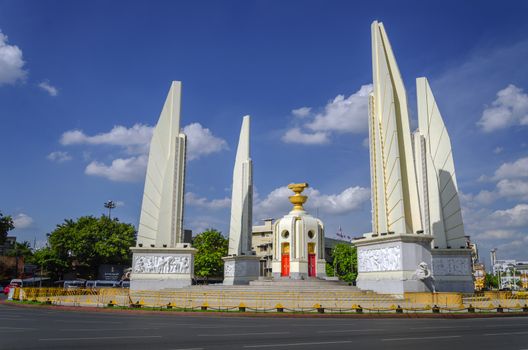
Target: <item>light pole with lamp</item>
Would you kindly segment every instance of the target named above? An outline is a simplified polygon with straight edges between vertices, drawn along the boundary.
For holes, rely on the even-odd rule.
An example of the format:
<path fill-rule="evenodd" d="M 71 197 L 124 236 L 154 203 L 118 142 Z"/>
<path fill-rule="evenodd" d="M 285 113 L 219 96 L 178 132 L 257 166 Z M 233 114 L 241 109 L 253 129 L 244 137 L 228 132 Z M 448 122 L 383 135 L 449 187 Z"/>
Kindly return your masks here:
<path fill-rule="evenodd" d="M 111 218 L 111 210 L 115 208 L 116 208 L 116 203 L 114 201 L 110 200 L 104 203 L 104 207 L 108 209 L 108 216 L 110 220 Z"/>

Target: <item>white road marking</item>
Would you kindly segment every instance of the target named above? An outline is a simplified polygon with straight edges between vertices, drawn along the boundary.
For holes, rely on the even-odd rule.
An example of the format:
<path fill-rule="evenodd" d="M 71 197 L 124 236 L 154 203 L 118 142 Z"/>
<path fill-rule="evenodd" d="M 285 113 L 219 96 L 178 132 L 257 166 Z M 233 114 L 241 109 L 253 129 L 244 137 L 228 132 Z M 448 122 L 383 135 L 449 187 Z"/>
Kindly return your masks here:
<path fill-rule="evenodd" d="M 277 347 L 282 347 L 297 346 L 318 345 L 335 344 L 339 344 L 352 343 L 352 341 L 330 341 L 326 342 L 314 342 L 292 343 L 286 343 L 272 344 L 250 345 L 245 345 L 242 347 L 247 348 L 256 348 Z"/>
<path fill-rule="evenodd" d="M 204 348 L 179 348 L 177 349 L 170 349 L 173 350 L 204 350 Z"/>
<path fill-rule="evenodd" d="M 233 328 L 262 328 L 271 327 L 268 325 L 227 325 L 223 326 L 194 326 L 189 328 L 196 329 L 214 329 Z"/>
<path fill-rule="evenodd" d="M 244 336 L 263 335 L 273 335 L 286 334 L 290 334 L 290 332 L 261 332 L 257 333 L 246 333 L 218 334 L 199 334 L 196 336 L 205 337 L 215 337 L 234 336 Z"/>
<path fill-rule="evenodd" d="M 450 336 L 440 336 L 420 337 L 415 337 L 395 338 L 388 338 L 380 339 L 383 341 L 398 341 L 413 340 L 417 340 L 436 339 L 443 339 L 458 338 L 462 337 L 459 335 L 454 335 Z"/>
<path fill-rule="evenodd" d="M 425 326 L 423 327 L 413 327 L 409 328 L 412 330 L 429 329 L 450 329 L 467 328 L 471 326 L 448 327 L 450 326 Z"/>
<path fill-rule="evenodd" d="M 374 331 L 381 331 L 385 329 L 381 329 L 375 328 L 377 329 L 358 329 L 340 330 L 335 330 L 321 331 L 317 331 L 317 333 L 346 333 L 351 332 Z"/>
<path fill-rule="evenodd" d="M 488 333 L 484 334 L 485 336 L 489 336 L 506 335 L 515 335 L 524 334 L 528 334 L 528 331 L 525 331 L 521 332 L 512 332 L 494 333 Z"/>
<path fill-rule="evenodd" d="M 62 341 L 81 340 L 102 340 L 109 339 L 107 340 L 114 339 L 131 339 L 152 338 L 162 338 L 162 336 L 152 335 L 150 336 L 120 336 L 98 337 L 81 337 L 59 338 L 42 338 L 37 340 L 42 341 Z"/>
<path fill-rule="evenodd" d="M 0 330 L 35 330 L 35 328 L 31 328 L 17 327 L 1 326 L 0 325 Z"/>
<path fill-rule="evenodd" d="M 98 331 L 96 332 L 105 331 L 121 331 L 142 330 L 157 330 L 161 328 L 159 327 L 145 327 L 141 328 L 107 328 L 103 329 L 99 328 L 76 328 L 78 329 L 72 328 L 64 328 L 58 330 L 62 331 Z"/>

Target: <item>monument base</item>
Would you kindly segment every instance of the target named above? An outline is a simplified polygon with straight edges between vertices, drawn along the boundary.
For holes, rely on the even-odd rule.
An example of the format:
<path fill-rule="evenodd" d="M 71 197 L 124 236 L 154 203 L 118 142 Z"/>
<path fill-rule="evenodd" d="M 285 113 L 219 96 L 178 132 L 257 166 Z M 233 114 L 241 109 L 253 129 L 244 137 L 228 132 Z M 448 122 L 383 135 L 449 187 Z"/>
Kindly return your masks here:
<path fill-rule="evenodd" d="M 239 256 L 235 256 L 223 257 L 224 263 L 224 278 L 223 285 L 247 285 L 251 281 L 259 279 L 260 262 L 260 258 L 254 255 L 241 255 Z"/>
<path fill-rule="evenodd" d="M 431 270 L 431 261 L 432 263 L 430 244 L 433 239 L 433 236 L 414 234 L 384 234 L 386 235 L 365 238 L 353 241 L 357 248 L 358 266 L 358 273 L 356 284 L 361 290 L 371 290 L 378 293 L 398 295 L 402 296 L 405 292 L 429 292 L 433 290 L 431 279 L 421 280 L 415 275 L 420 263 L 425 262 Z"/>
<path fill-rule="evenodd" d="M 322 259 L 317 259 L 315 267 L 315 275 L 310 276 L 309 269 L 309 264 L 307 260 L 299 259 L 292 259 L 289 263 L 289 272 L 288 276 L 282 276 L 282 264 L 280 260 L 272 260 L 272 275 L 273 279 L 278 280 L 283 280 L 287 279 L 296 280 L 305 280 L 317 278 L 318 279 L 324 280 L 327 278 L 326 271 L 326 260 Z"/>
<path fill-rule="evenodd" d="M 191 248 L 189 244 L 181 244 L 175 248 L 154 248 L 132 247 L 133 256 L 132 271 L 130 279 L 130 290 L 156 290 L 180 288 L 186 287 L 191 285 L 194 274 L 194 255 L 196 250 Z"/>
<path fill-rule="evenodd" d="M 451 292 L 474 293 L 474 288 L 473 275 L 472 270 L 471 253 L 471 249 L 431 249 L 432 259 L 432 269 L 436 291 L 441 292 Z"/>

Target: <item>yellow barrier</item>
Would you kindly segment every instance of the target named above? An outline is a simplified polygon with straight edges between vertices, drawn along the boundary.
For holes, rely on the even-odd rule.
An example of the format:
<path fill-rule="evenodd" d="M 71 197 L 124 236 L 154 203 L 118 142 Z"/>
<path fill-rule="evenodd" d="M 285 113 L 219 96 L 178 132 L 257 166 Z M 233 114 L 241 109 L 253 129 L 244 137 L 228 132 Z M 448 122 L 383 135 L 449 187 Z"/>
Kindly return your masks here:
<path fill-rule="evenodd" d="M 438 305 L 447 306 L 458 306 L 463 304 L 462 297 L 462 293 L 446 292 L 431 293 L 429 292 L 405 292 L 404 297 L 409 303 L 414 304 Z"/>
<path fill-rule="evenodd" d="M 58 305 L 93 306 L 106 307 L 110 306 L 164 308 L 186 310 L 200 310 L 205 306 L 207 310 L 268 312 L 282 310 L 293 312 L 312 312 L 323 309 L 327 312 L 384 313 L 463 312 L 496 311 L 501 308 L 508 310 L 528 312 L 528 307 L 525 301 L 510 293 L 490 294 L 486 297 L 482 296 L 463 297 L 462 293 L 405 293 L 403 299 L 369 292 L 346 291 L 330 292 L 307 292 L 291 291 L 286 292 L 264 291 L 202 290 L 150 291 L 132 291 L 128 289 L 114 288 L 90 289 L 32 288 L 17 288 L 14 298 L 22 300 L 53 303 Z"/>

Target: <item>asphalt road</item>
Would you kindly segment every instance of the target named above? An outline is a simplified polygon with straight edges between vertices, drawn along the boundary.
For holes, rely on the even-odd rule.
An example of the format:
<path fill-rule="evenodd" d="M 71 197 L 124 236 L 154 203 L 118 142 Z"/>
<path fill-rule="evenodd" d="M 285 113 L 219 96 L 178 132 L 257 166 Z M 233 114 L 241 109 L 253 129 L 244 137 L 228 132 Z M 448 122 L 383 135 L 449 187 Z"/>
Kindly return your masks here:
<path fill-rule="evenodd" d="M 0 349 L 163 349 L 167 350 L 230 349 L 376 349 L 425 349 L 429 350 L 440 349 L 477 349 L 528 350 L 528 317 L 473 319 L 361 319 L 285 318 L 261 317 L 257 318 L 208 316 L 182 316 L 167 314 L 158 315 L 105 312 L 68 311 L 53 309 L 19 307 L 0 304 Z"/>

